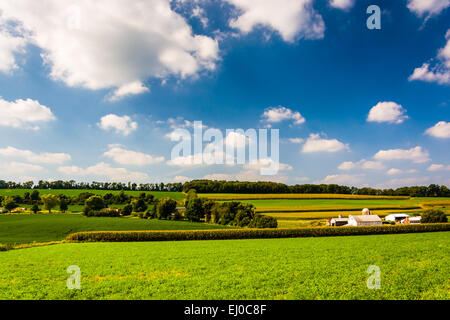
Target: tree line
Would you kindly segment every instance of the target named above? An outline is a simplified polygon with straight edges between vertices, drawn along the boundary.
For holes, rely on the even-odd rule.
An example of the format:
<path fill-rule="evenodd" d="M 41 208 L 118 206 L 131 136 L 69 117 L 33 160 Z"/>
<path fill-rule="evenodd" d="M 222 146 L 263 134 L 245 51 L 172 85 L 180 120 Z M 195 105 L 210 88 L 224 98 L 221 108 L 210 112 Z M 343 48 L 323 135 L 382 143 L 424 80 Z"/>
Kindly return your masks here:
<path fill-rule="evenodd" d="M 189 182 L 184 183 L 182 189 L 184 193 L 192 189 L 199 193 L 237 193 L 260 194 L 276 194 L 287 193 L 310 194 L 341 194 L 364 195 L 402 196 L 421 197 L 450 197 L 450 191 L 448 187 L 444 185 L 431 184 L 428 186 L 420 186 L 402 187 L 395 189 L 378 189 L 366 187 L 361 188 L 344 186 L 333 184 L 317 184 L 287 185 L 282 183 L 270 182 L 251 182 L 229 181 L 194 180 Z"/>
<path fill-rule="evenodd" d="M 45 181 L 41 180 L 36 184 L 32 181 L 25 182 L 21 183 L 9 181 L 0 180 L 0 189 L 71 189 L 102 190 L 107 190 L 116 191 L 120 190 L 129 191 L 155 191 L 178 192 L 182 192 L 182 183 L 152 183 L 140 184 L 128 182 L 129 183 L 115 182 L 93 182 L 89 183 L 83 182 L 77 182 L 73 180 L 67 181 L 60 180 L 54 181 Z"/>

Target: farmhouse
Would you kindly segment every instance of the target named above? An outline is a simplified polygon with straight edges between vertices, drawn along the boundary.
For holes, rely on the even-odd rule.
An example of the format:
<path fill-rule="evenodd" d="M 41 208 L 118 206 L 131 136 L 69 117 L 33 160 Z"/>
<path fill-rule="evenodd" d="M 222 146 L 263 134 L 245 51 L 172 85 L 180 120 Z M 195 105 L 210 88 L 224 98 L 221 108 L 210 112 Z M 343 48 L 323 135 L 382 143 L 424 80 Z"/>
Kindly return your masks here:
<path fill-rule="evenodd" d="M 380 217 L 377 215 L 349 215 L 349 219 L 348 224 L 350 226 L 367 226 L 378 225 L 382 225 L 382 221 Z"/>

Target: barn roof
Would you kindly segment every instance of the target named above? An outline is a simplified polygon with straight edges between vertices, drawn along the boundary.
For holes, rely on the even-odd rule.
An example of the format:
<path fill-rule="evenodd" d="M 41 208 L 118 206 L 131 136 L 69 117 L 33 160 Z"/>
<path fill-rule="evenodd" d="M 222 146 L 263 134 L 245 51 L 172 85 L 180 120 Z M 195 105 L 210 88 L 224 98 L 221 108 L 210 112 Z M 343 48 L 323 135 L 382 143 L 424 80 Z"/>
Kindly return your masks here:
<path fill-rule="evenodd" d="M 348 217 L 352 217 L 355 221 L 360 222 L 380 222 L 382 221 L 380 217 L 377 215 L 351 215 Z"/>

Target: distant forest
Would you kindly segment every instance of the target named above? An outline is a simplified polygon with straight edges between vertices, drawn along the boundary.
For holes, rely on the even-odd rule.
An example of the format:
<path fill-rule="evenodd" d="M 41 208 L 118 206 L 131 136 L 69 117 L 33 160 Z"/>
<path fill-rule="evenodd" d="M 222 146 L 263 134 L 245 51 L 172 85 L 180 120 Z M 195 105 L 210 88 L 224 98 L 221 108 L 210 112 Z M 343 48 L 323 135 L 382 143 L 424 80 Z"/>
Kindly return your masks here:
<path fill-rule="evenodd" d="M 183 188 L 184 193 L 194 188 L 199 193 L 245 193 L 252 194 L 289 193 L 312 194 L 344 194 L 367 195 L 402 196 L 423 197 L 450 197 L 450 191 L 448 187 L 444 185 L 441 186 L 434 184 L 427 186 L 419 186 L 403 187 L 395 189 L 377 189 L 365 187 L 361 188 L 336 185 L 337 184 L 314 184 L 288 185 L 280 183 L 268 182 L 249 182 L 227 181 L 195 180 L 193 181 L 184 183 Z"/>
<path fill-rule="evenodd" d="M 250 182 L 228 181 L 195 180 L 184 183 L 150 183 L 144 184 L 112 182 L 93 182 L 89 183 L 70 181 L 40 181 L 36 184 L 31 181 L 22 183 L 8 182 L 0 180 L 0 189 L 70 189 L 105 190 L 144 191 L 185 192 L 193 189 L 200 193 L 247 193 L 251 194 L 286 193 L 317 194 L 344 194 L 367 195 L 401 196 L 424 197 L 450 197 L 450 191 L 448 187 L 444 185 L 441 186 L 434 184 L 427 186 L 419 186 L 403 187 L 395 189 L 378 189 L 365 187 L 361 188 L 336 185 L 337 184 L 316 184 L 288 185 L 280 183 L 270 182 Z"/>

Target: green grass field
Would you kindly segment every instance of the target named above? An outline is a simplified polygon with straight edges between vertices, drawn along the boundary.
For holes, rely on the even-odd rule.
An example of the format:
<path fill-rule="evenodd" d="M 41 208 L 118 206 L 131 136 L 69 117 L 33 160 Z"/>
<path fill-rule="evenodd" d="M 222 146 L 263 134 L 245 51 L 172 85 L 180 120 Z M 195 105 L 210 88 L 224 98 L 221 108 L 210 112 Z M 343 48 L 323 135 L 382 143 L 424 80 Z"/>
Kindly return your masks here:
<path fill-rule="evenodd" d="M 69 196 L 76 196 L 84 192 L 89 192 L 98 195 L 103 195 L 107 193 L 117 194 L 121 191 L 101 190 L 60 190 L 52 189 L 54 190 L 44 189 L 38 189 L 40 195 L 47 194 L 57 194 L 55 195 L 63 194 Z M 166 197 L 169 197 L 179 201 L 183 200 L 185 198 L 185 194 L 180 192 L 166 192 L 153 191 L 149 192 L 145 192 L 153 195 L 158 199 Z M 19 195 L 23 196 L 24 193 L 34 191 L 27 189 L 0 189 L 0 196 L 6 196 Z M 143 191 L 124 191 L 124 193 L 129 195 L 138 196 Z"/>
<path fill-rule="evenodd" d="M 37 215 L 0 215 L 0 243 L 13 245 L 14 244 L 22 244 L 36 242 L 46 242 L 63 240 L 68 234 L 81 231 L 104 231 L 137 230 L 181 230 L 204 229 L 211 229 L 226 228 L 223 226 L 212 225 L 201 223 L 193 223 L 182 221 L 148 220 L 133 218 L 111 218 L 85 217 L 78 214 L 39 214 Z"/>
<path fill-rule="evenodd" d="M 450 258 L 450 238 L 448 232 L 435 233 L 318 238 L 168 242 L 128 243 L 75 243 L 0 252 L 0 299 L 412 299 L 450 299 Z M 67 290 L 66 285 L 67 275 L 66 268 L 75 264 L 81 268 L 81 290 Z M 369 275 L 366 271 L 370 265 L 377 265 L 381 270 L 381 290 L 370 290 L 365 286 Z"/>

